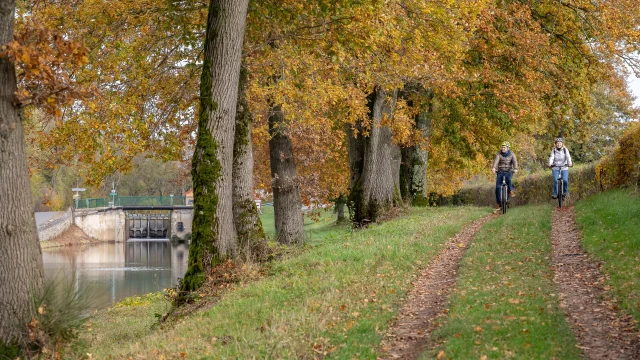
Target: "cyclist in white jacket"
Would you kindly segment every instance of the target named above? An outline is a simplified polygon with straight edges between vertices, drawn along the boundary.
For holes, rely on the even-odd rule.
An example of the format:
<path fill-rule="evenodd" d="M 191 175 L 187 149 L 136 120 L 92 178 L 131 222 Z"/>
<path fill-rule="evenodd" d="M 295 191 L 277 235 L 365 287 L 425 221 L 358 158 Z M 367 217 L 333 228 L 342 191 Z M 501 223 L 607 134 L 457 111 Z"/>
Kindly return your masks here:
<path fill-rule="evenodd" d="M 568 168 L 573 166 L 569 150 L 564 146 L 562 138 L 555 138 L 555 145 L 551 152 L 548 163 L 548 167 L 552 169 L 553 179 L 553 193 L 552 198 L 557 200 L 558 194 L 558 173 L 561 172 L 564 185 L 564 196 L 567 196 L 568 186 Z"/>

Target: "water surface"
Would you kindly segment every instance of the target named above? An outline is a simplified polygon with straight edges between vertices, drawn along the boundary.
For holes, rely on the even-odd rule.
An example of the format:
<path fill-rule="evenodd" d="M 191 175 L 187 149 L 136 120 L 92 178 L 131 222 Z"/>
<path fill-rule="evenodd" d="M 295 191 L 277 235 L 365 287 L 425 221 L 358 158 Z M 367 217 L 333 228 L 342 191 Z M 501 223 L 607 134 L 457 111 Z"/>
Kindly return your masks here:
<path fill-rule="evenodd" d="M 71 288 L 84 293 L 90 301 L 90 306 L 95 309 L 106 308 L 126 297 L 159 291 L 176 285 L 179 278 L 183 277 L 187 269 L 188 251 L 188 244 L 174 244 L 165 240 L 153 240 L 140 239 L 125 243 L 108 243 L 58 248 L 43 251 L 43 260 L 46 280 L 53 280 L 56 288 L 65 290 Z"/>

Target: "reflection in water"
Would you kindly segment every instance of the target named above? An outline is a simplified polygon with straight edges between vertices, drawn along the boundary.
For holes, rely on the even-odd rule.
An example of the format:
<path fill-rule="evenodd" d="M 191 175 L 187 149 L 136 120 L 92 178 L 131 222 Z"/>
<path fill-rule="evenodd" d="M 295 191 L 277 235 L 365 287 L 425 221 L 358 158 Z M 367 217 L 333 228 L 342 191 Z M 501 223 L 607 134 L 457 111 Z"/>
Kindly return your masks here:
<path fill-rule="evenodd" d="M 55 281 L 56 287 L 63 288 L 73 282 L 73 287 L 87 295 L 93 308 L 105 308 L 126 297 L 154 292 L 176 285 L 179 278 L 183 277 L 187 269 L 188 251 L 188 244 L 173 244 L 167 241 L 149 241 L 140 239 L 134 242 L 103 244 L 71 247 L 43 251 L 43 260 L 46 279 Z"/>

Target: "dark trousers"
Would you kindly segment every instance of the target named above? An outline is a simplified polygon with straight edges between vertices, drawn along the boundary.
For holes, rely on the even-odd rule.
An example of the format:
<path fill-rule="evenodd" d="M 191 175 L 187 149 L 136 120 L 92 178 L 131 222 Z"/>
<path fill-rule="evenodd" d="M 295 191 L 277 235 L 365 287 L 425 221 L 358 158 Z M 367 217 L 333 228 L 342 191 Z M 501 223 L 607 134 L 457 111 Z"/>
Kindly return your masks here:
<path fill-rule="evenodd" d="M 496 197 L 496 201 L 499 205 L 501 202 L 501 190 L 503 179 L 504 178 L 506 183 L 508 186 L 508 191 L 512 191 L 513 188 L 512 181 L 513 172 L 509 171 L 499 171 L 498 173 L 497 171 L 496 183 L 496 187 L 495 191 Z"/>

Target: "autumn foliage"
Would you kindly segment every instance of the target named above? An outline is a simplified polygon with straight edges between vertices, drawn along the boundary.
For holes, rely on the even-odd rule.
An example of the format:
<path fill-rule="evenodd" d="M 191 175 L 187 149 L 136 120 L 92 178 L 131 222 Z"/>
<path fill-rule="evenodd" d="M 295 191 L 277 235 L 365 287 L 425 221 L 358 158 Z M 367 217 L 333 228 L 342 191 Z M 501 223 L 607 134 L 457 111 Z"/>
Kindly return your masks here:
<path fill-rule="evenodd" d="M 630 55 L 638 46 L 638 9 L 631 0 L 601 2 L 511 1 L 299 1 L 250 2 L 244 50 L 249 79 L 247 95 L 254 122 L 253 131 L 256 187 L 270 190 L 267 120 L 271 104 L 281 104 L 294 150 L 304 204 L 323 203 L 349 191 L 346 129 L 355 129 L 355 136 L 367 136 L 371 129 L 366 97 L 379 85 L 390 91 L 416 85 L 433 93 L 430 136 L 416 130 L 414 119 L 421 105 L 420 93 L 399 98 L 393 116 L 380 124 L 392 130 L 394 144 L 401 147 L 418 146 L 429 152 L 427 180 L 430 191 L 451 195 L 468 177 L 488 171 L 488 162 L 503 139 L 510 139 L 526 164 L 535 170 L 553 138 L 561 133 L 583 149 L 584 159 L 596 159 L 608 143 L 592 141 L 596 137 L 615 138 L 620 131 L 603 135 L 603 129 L 620 128 L 631 117 L 629 96 L 624 81 L 625 72 L 639 70 L 638 61 Z M 38 2 L 22 11 L 20 30 L 6 52 L 20 65 L 18 101 L 43 106 L 52 126 L 34 129 L 37 146 L 52 152 L 51 162 L 77 165 L 86 182 L 97 184 L 113 172 L 129 169 L 134 156 L 144 153 L 166 160 L 188 159 L 194 146 L 198 98 L 197 94 L 207 2 L 123 1 L 83 1 Z M 611 102 L 616 102 L 615 116 L 605 111 Z"/>

